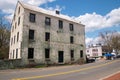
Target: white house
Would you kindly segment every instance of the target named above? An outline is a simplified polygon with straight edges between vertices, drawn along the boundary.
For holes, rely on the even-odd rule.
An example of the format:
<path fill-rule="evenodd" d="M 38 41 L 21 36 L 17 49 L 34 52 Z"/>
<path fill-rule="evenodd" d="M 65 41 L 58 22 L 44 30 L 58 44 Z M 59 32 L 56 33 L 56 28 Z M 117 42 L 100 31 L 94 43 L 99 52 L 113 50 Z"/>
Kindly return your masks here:
<path fill-rule="evenodd" d="M 98 57 L 102 56 L 102 46 L 96 45 L 94 46 L 90 46 L 87 48 L 86 49 L 86 55 L 90 57 Z"/>

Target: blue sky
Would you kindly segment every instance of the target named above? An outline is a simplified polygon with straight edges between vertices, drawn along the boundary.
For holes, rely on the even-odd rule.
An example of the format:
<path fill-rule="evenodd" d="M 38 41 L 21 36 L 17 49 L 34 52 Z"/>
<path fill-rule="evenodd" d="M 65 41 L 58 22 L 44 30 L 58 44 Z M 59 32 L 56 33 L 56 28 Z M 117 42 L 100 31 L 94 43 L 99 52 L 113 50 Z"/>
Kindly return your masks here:
<path fill-rule="evenodd" d="M 75 19 L 80 21 L 80 22 L 86 26 L 86 43 L 89 44 L 90 42 L 94 42 L 93 43 L 98 41 L 98 37 L 99 33 L 105 31 L 112 30 L 120 32 L 120 0 L 19 0 L 26 3 L 41 7 L 45 9 L 52 10 L 58 9 L 62 12 L 61 13 L 69 16 Z M 18 0 L 0 0 L 0 16 L 1 14 L 3 15 L 9 20 L 11 20 L 12 19 L 15 7 L 16 4 Z"/>
<path fill-rule="evenodd" d="M 99 14 L 104 15 L 108 13 L 112 10 L 116 8 L 119 8 L 120 6 L 120 0 L 58 0 L 51 3 L 47 4 L 44 4 L 40 7 L 46 8 L 44 7 L 47 5 L 49 7 L 55 7 L 56 5 L 56 4 L 61 6 L 65 6 L 65 10 L 62 10 L 63 15 L 64 14 L 67 14 L 71 16 L 75 16 L 84 15 L 86 13 L 91 13 L 95 12 Z"/>

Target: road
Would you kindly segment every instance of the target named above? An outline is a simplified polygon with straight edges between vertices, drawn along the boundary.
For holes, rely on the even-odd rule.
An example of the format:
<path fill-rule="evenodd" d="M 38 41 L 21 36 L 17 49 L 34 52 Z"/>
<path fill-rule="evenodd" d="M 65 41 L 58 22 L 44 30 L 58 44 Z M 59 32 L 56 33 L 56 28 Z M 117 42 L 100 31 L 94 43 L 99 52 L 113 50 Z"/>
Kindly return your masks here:
<path fill-rule="evenodd" d="M 0 80 L 100 80 L 105 77 L 114 73 L 120 71 L 120 59 L 116 59 L 118 60 L 110 60 L 104 61 L 100 61 L 93 63 L 86 64 L 82 65 L 77 65 L 63 66 L 57 67 L 41 68 L 37 68 L 27 69 L 23 69 L 7 70 L 0 70 Z"/>

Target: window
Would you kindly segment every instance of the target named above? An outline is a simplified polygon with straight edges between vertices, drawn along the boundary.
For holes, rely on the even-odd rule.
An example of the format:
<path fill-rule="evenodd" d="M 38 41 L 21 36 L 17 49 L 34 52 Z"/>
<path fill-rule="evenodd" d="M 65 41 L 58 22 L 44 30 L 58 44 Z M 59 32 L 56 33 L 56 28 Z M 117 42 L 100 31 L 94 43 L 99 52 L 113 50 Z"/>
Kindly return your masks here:
<path fill-rule="evenodd" d="M 89 50 L 86 51 L 89 52 Z"/>
<path fill-rule="evenodd" d="M 63 29 L 63 21 L 59 20 L 59 29 Z"/>
<path fill-rule="evenodd" d="M 14 49 L 13 51 L 13 60 L 14 58 Z"/>
<path fill-rule="evenodd" d="M 34 30 L 29 30 L 29 38 L 30 40 L 34 40 Z"/>
<path fill-rule="evenodd" d="M 28 59 L 33 59 L 34 55 L 34 48 L 28 48 Z"/>
<path fill-rule="evenodd" d="M 19 39 L 19 31 L 17 34 L 17 43 Z"/>
<path fill-rule="evenodd" d="M 50 49 L 47 49 L 46 47 L 45 52 L 45 59 L 48 58 L 50 58 Z"/>
<path fill-rule="evenodd" d="M 93 52 L 98 52 L 98 49 L 92 49 Z"/>
<path fill-rule="evenodd" d="M 14 36 L 14 42 L 15 44 L 15 40 L 16 36 Z"/>
<path fill-rule="evenodd" d="M 16 49 L 16 60 L 18 57 L 18 49 Z"/>
<path fill-rule="evenodd" d="M 74 42 L 74 37 L 72 36 L 70 36 L 70 43 L 73 44 Z"/>
<path fill-rule="evenodd" d="M 32 13 L 30 13 L 29 20 L 31 22 L 35 22 L 35 19 L 36 15 Z"/>
<path fill-rule="evenodd" d="M 18 19 L 18 26 L 20 23 L 20 16 Z"/>
<path fill-rule="evenodd" d="M 80 58 L 83 58 L 83 50 L 80 50 Z"/>
<path fill-rule="evenodd" d="M 47 32 L 45 34 L 45 41 L 50 41 L 50 34 L 51 33 Z"/>
<path fill-rule="evenodd" d="M 73 58 L 74 60 L 74 50 L 70 50 L 71 61 Z"/>
<path fill-rule="evenodd" d="M 51 25 L 51 19 L 49 17 L 45 17 L 45 25 Z"/>
<path fill-rule="evenodd" d="M 74 29 L 73 24 L 69 24 L 70 31 L 74 31 Z"/>
<path fill-rule="evenodd" d="M 19 6 L 18 13 L 19 15 L 20 12 L 20 8 Z"/>

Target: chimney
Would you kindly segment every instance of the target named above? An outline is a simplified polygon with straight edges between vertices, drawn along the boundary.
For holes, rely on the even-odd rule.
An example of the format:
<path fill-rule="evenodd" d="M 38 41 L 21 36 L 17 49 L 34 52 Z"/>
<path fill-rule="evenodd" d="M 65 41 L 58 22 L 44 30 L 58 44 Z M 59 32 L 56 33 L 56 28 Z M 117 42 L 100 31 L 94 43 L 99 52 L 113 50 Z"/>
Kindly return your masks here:
<path fill-rule="evenodd" d="M 60 12 L 61 11 L 56 10 L 56 14 L 58 14 L 59 16 Z"/>

